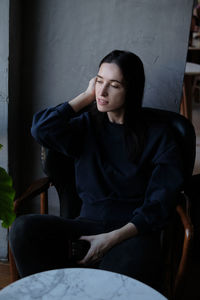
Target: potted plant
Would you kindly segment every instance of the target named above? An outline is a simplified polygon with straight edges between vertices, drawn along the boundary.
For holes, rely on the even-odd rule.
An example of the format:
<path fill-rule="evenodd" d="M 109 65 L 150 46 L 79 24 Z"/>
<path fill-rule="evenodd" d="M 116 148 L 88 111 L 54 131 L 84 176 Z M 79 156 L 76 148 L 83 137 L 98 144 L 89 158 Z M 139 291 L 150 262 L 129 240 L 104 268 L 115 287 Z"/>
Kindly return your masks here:
<path fill-rule="evenodd" d="M 9 176 L 5 169 L 4 169 L 0 167 L 0 218 L 3 227 L 7 228 L 12 224 L 15 219 L 16 216 L 14 212 L 14 203 L 15 191 L 13 188 L 12 178 Z M 0 148 L 1 150 L 2 146 L 0 143 Z"/>

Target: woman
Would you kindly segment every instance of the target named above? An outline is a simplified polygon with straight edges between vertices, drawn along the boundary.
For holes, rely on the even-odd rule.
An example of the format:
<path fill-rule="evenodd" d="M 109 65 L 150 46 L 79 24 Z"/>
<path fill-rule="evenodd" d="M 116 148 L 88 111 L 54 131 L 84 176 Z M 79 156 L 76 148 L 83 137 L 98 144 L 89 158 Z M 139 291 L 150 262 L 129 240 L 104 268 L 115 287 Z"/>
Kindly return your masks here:
<path fill-rule="evenodd" d="M 172 216 L 176 205 L 176 195 L 180 191 L 183 179 L 179 157 L 176 145 L 168 129 L 164 126 L 150 125 L 142 117 L 141 110 L 145 79 L 143 65 L 139 57 L 131 52 L 116 50 L 110 53 L 101 61 L 97 76 L 90 80 L 88 88 L 73 100 L 37 113 L 34 117 L 32 129 L 32 134 L 38 142 L 48 148 L 58 151 L 75 159 L 76 184 L 78 193 L 82 201 L 80 216 L 74 220 L 69 220 L 54 216 L 48 216 L 30 215 L 17 218 L 10 233 L 10 243 L 21 276 L 25 276 L 39 271 L 70 266 L 67 256 L 69 239 L 78 239 L 88 241 L 90 246 L 88 252 L 81 260 L 76 262 L 76 266 L 90 266 L 94 265 L 99 268 L 116 272 L 131 276 L 159 289 L 162 283 L 162 258 L 160 248 L 160 238 L 161 232 Z M 82 109 L 95 101 L 94 106 L 90 111 L 79 114 Z"/>

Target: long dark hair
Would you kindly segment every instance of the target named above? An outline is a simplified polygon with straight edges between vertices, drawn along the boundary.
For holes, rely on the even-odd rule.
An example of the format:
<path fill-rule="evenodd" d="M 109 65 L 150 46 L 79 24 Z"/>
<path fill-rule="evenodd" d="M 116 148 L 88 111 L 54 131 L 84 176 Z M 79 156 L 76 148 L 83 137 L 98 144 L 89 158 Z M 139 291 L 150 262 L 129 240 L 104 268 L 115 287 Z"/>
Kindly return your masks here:
<path fill-rule="evenodd" d="M 118 50 L 114 50 L 105 56 L 100 62 L 99 67 L 104 63 L 115 63 L 120 69 L 123 75 L 125 83 L 126 89 L 125 109 L 124 120 L 124 133 L 128 154 L 129 159 L 133 162 L 137 160 L 143 149 L 145 137 L 145 132 L 143 124 L 141 117 L 141 112 L 145 81 L 145 77 L 143 64 L 140 58 L 135 54 L 131 52 L 127 51 Z M 95 117 L 97 121 L 105 117 L 106 113 L 99 112 L 96 107 Z M 94 115 L 94 109 L 92 114 Z"/>

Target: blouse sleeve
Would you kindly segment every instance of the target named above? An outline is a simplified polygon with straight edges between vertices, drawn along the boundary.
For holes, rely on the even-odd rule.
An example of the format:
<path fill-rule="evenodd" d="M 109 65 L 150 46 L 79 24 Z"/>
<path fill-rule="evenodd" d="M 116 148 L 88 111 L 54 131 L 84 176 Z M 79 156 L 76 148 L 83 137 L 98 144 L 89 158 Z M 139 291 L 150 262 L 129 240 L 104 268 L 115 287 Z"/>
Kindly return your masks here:
<path fill-rule="evenodd" d="M 168 223 L 174 212 L 177 202 L 178 194 L 182 190 L 183 182 L 183 171 L 179 151 L 176 144 L 169 133 L 163 134 L 162 140 L 157 150 L 153 160 L 153 170 L 146 190 L 145 197 L 143 205 L 135 210 L 131 221 L 137 228 L 139 233 L 145 233 L 153 231 L 161 230 Z"/>
<path fill-rule="evenodd" d="M 76 114 L 70 105 L 66 102 L 55 107 L 48 108 L 35 114 L 33 120 L 31 131 L 32 135 L 39 144 L 43 145 L 43 146 L 62 153 L 69 156 L 76 157 L 79 153 L 83 140 L 84 133 L 86 129 L 87 125 L 87 112 L 77 117 Z"/>

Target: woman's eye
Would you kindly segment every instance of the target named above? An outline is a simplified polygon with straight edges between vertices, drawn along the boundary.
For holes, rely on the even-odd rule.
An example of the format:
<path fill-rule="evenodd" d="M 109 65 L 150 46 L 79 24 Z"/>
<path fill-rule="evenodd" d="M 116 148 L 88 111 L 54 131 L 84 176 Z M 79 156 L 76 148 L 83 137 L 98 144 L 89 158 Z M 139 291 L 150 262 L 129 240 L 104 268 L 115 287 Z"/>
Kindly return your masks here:
<path fill-rule="evenodd" d="M 101 83 L 99 84 L 104 83 L 100 80 L 96 80 L 96 83 Z"/>
<path fill-rule="evenodd" d="M 119 88 L 119 86 L 117 85 L 110 85 L 115 88 Z"/>

